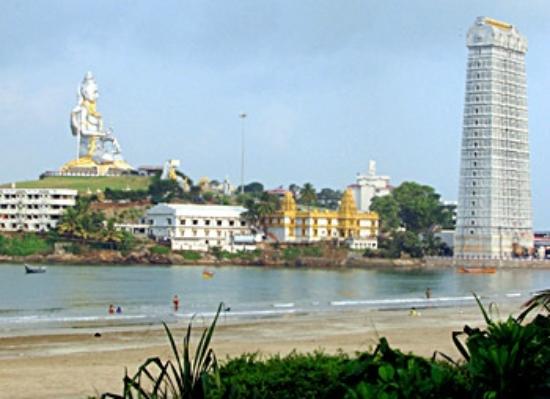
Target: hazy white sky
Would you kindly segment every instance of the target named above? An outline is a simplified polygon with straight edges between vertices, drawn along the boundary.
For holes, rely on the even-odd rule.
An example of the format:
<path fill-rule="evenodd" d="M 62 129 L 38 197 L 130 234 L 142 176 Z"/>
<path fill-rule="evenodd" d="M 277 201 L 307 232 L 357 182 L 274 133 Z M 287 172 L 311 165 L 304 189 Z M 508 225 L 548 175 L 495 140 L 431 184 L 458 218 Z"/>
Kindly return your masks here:
<path fill-rule="evenodd" d="M 0 128 L 3 140 L 0 161 L 0 182 L 36 178 L 42 171 L 55 169 L 74 155 L 75 145 L 69 129 L 69 113 L 76 100 L 76 89 L 87 69 L 95 74 L 101 92 L 98 108 L 119 139 L 128 161 L 134 165 L 159 164 L 170 157 L 182 160 L 182 169 L 192 177 L 229 178 L 238 184 L 240 163 L 240 111 L 247 111 L 247 180 L 260 180 L 270 187 L 310 181 L 317 187 L 342 188 L 354 181 L 355 174 L 367 168 L 369 158 L 377 160 L 379 173 L 390 175 L 396 185 L 407 179 L 432 185 L 447 199 L 456 200 L 466 63 L 465 33 L 478 15 L 486 15 L 513 23 L 529 40 L 527 63 L 534 214 L 536 228 L 550 228 L 549 150 L 550 26 L 550 4 L 546 1 L 483 0 L 449 1 L 256 1 L 1 1 L 0 6 Z"/>

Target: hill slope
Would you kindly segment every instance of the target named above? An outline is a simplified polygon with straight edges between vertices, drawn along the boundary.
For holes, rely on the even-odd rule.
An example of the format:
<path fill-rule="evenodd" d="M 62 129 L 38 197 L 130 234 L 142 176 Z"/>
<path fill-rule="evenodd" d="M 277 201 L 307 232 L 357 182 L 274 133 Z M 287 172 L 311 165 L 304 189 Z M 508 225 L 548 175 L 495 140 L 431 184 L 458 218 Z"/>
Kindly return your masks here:
<path fill-rule="evenodd" d="M 129 189 L 133 190 L 140 189 L 146 190 L 150 182 L 151 178 L 142 176 L 118 176 L 114 177 L 47 177 L 43 179 L 31 181 L 16 182 L 16 188 L 66 188 L 78 190 L 80 194 L 85 194 L 89 191 L 94 192 L 98 190 L 102 191 L 106 188 L 117 189 Z M 0 188 L 8 188 L 12 184 L 2 184 Z"/>

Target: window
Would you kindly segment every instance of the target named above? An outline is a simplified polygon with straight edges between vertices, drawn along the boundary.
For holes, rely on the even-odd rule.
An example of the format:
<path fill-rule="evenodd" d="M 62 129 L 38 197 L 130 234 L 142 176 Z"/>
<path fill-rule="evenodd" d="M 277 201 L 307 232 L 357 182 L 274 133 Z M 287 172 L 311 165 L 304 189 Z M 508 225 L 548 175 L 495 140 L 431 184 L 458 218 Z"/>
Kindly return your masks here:
<path fill-rule="evenodd" d="M 475 211 L 471 211 L 471 215 L 474 216 L 475 216 Z"/>
<path fill-rule="evenodd" d="M 473 181 L 472 184 L 474 186 L 476 186 L 476 181 Z"/>
<path fill-rule="evenodd" d="M 222 221 L 221 220 L 217 220 L 216 224 L 217 222 L 217 226 L 222 226 Z"/>
<path fill-rule="evenodd" d="M 234 220 L 230 220 L 229 223 L 230 226 L 234 226 L 235 223 Z"/>
<path fill-rule="evenodd" d="M 209 226 L 210 224 L 210 220 L 206 220 L 205 223 L 206 226 Z"/>
<path fill-rule="evenodd" d="M 240 223 L 241 227 L 242 227 L 246 226 L 246 222 L 245 221 L 241 221 Z"/>
<path fill-rule="evenodd" d="M 195 225 L 199 224 L 198 223 L 198 221 L 199 220 L 196 219 L 192 220 L 192 224 Z"/>
<path fill-rule="evenodd" d="M 473 219 L 471 222 L 471 225 L 475 225 L 475 221 Z"/>
<path fill-rule="evenodd" d="M 172 219 L 171 218 L 167 218 L 166 220 L 168 225 L 171 225 L 172 223 Z"/>
<path fill-rule="evenodd" d="M 473 235 L 474 234 L 474 230 L 470 230 L 470 234 Z"/>
<path fill-rule="evenodd" d="M 474 191 L 472 191 L 472 195 L 475 196 L 476 194 L 476 192 Z"/>

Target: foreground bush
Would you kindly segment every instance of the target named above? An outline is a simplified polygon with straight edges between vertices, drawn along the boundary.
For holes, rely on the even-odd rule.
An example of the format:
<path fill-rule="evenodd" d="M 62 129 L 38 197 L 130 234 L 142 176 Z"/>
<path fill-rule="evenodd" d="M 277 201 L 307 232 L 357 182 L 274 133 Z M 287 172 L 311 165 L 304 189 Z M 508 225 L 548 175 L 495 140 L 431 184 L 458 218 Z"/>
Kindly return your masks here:
<path fill-rule="evenodd" d="M 262 360 L 256 355 L 244 355 L 239 358 L 230 360 L 220 368 L 219 375 L 220 386 L 212 389 L 209 397 L 214 398 L 327 398 L 462 398 L 467 396 L 468 389 L 463 371 L 446 363 L 425 359 L 412 355 L 406 355 L 390 348 L 386 340 L 382 338 L 374 353 L 363 352 L 352 358 L 344 354 L 330 355 L 319 352 L 311 354 L 299 354 L 293 353 L 285 357 L 275 356 Z"/>
<path fill-rule="evenodd" d="M 212 389 L 209 397 L 218 398 L 328 398 L 341 387 L 339 378 L 349 360 L 345 354 L 333 355 L 328 355 L 321 352 L 310 354 L 302 354 L 292 353 L 286 357 L 274 356 L 263 360 L 256 354 L 249 354 L 230 360 L 221 367 L 219 373 L 220 386 Z"/>
<path fill-rule="evenodd" d="M 487 324 L 486 330 L 465 326 L 463 331 L 453 333 L 453 338 L 457 347 L 467 361 L 465 367 L 472 386 L 472 393 L 471 397 L 476 399 L 550 397 L 550 317 L 539 314 L 530 323 L 522 324 L 525 316 L 525 312 L 516 319 L 512 317 L 503 322 L 496 322 L 492 320 L 476 297 Z M 467 337 L 465 347 L 457 338 L 464 333 Z"/>

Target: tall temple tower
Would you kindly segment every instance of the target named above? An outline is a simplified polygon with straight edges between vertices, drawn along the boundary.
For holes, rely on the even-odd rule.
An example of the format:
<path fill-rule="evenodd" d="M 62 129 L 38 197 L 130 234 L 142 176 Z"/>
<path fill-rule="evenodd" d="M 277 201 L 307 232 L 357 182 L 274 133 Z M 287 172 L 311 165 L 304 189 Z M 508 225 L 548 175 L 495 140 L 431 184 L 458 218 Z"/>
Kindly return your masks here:
<path fill-rule="evenodd" d="M 506 259 L 512 256 L 514 248 L 531 248 L 533 244 L 530 173 L 529 160 L 527 96 L 526 91 L 525 56 L 528 41 L 512 25 L 485 17 L 478 17 L 467 34 L 468 61 L 464 112 L 457 220 L 454 249 L 456 258 Z"/>

